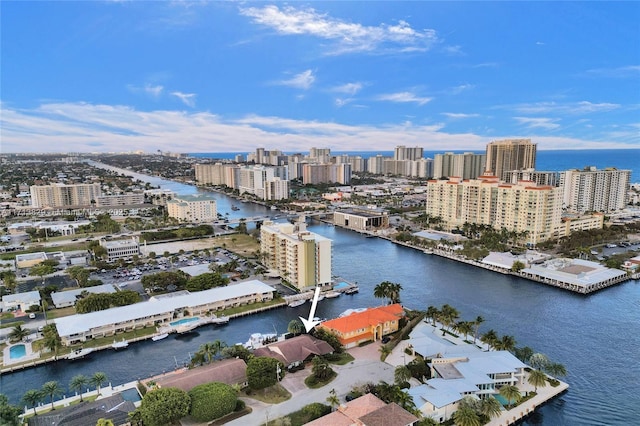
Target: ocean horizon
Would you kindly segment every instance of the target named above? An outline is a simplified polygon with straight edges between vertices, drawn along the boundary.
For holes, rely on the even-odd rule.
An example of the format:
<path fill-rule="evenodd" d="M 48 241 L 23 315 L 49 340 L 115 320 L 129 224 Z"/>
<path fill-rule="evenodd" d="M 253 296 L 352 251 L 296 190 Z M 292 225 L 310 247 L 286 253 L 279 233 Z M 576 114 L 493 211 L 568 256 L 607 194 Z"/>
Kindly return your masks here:
<path fill-rule="evenodd" d="M 623 170 L 631 170 L 631 183 L 640 182 L 640 176 L 636 175 L 636 170 L 640 165 L 640 149 L 597 149 L 587 150 L 538 150 L 536 158 L 536 170 L 545 171 L 563 171 L 573 169 L 581 169 L 592 166 L 599 169 L 612 168 Z M 233 160 L 237 154 L 246 155 L 252 152 L 242 151 L 233 152 L 201 153 L 188 153 L 189 157 Z M 393 157 L 394 150 L 389 151 L 332 151 L 331 155 L 340 155 L 359 156 L 367 158 L 379 155 Z M 432 158 L 437 154 L 441 154 L 445 152 L 464 153 L 464 152 L 483 153 L 486 150 L 438 150 L 436 151 L 424 151 L 424 158 Z M 283 152 L 288 155 L 296 153 L 308 153 L 308 151 L 299 151 L 295 152 Z"/>

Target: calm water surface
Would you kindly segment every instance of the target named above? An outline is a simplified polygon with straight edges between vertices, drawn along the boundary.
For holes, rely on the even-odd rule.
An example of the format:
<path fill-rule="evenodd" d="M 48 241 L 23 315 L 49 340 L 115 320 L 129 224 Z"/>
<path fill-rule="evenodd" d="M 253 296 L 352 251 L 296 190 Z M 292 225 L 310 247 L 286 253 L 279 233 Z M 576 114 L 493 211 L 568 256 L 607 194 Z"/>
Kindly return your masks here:
<path fill-rule="evenodd" d="M 481 314 L 486 320 L 480 330 L 495 329 L 499 335 L 508 334 L 516 338 L 518 346 L 526 345 L 565 365 L 569 374 L 565 379 L 571 386 L 568 392 L 538 410 L 525 424 L 564 425 L 624 425 L 637 424 L 640 402 L 640 373 L 636 370 L 640 357 L 640 282 L 633 281 L 587 296 L 581 296 L 517 278 L 494 273 L 392 244 L 388 241 L 363 237 L 355 233 L 323 224 L 314 224 L 309 229 L 333 240 L 333 274 L 358 283 L 361 289 L 359 294 L 321 301 L 318 308 L 318 316 L 333 317 L 349 308 L 380 305 L 380 301 L 372 297 L 374 285 L 386 280 L 399 283 L 403 286 L 402 301 L 408 308 L 423 309 L 430 305 L 450 304 L 461 312 L 461 319 L 470 320 Z M 245 342 L 251 333 L 285 332 L 288 322 L 300 315 L 308 315 L 309 305 L 296 308 L 283 308 L 260 315 L 233 320 L 228 326 L 199 328 L 197 333 L 183 336 L 171 336 L 163 341 L 132 343 L 126 351 L 105 351 L 93 354 L 88 359 L 71 363 L 62 361 L 0 377 L 0 390 L 16 404 L 26 390 L 40 387 L 45 381 L 56 380 L 66 388 L 73 375 L 104 371 L 114 385 L 165 372 L 185 363 L 201 344 L 219 339 L 229 344 Z M 264 207 L 240 203 L 218 194 L 213 194 L 220 200 L 219 211 L 245 217 L 269 213 Z M 178 192 L 195 191 L 193 187 L 171 183 Z M 237 204 L 242 210 L 235 212 L 230 210 L 230 204 Z"/>

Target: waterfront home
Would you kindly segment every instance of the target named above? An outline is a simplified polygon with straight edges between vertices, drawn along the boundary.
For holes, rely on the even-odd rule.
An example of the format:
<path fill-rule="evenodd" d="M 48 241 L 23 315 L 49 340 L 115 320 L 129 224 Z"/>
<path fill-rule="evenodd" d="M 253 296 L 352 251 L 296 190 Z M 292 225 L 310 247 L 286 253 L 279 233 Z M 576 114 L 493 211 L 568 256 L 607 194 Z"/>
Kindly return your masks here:
<path fill-rule="evenodd" d="M 362 343 L 380 340 L 384 336 L 392 333 L 398 330 L 399 326 L 399 321 L 404 315 L 404 310 L 400 304 L 393 304 L 391 305 L 371 308 L 358 312 L 354 312 L 349 315 L 323 322 L 318 326 L 337 335 L 342 345 L 349 349 Z"/>
<path fill-rule="evenodd" d="M 55 410 L 33 416 L 28 419 L 28 426 L 45 426 L 58 425 L 75 426 L 96 425 L 99 419 L 111 420 L 114 426 L 130 425 L 129 413 L 135 410 L 136 408 L 133 402 L 125 400 L 121 394 L 117 394 L 112 396 L 89 402 L 87 401 L 67 407 L 57 408 Z"/>
<path fill-rule="evenodd" d="M 387 404 L 372 394 L 366 394 L 351 401 L 339 406 L 335 411 L 306 424 L 306 426 L 410 426 L 416 424 L 419 419 L 395 403 L 391 403 Z"/>
<path fill-rule="evenodd" d="M 354 207 L 334 212 L 334 223 L 335 225 L 358 231 L 370 231 L 382 228 L 389 228 L 389 221 L 388 212 L 381 209 L 373 208 Z"/>
<path fill-rule="evenodd" d="M 146 327 L 160 325 L 185 316 L 195 317 L 205 315 L 211 312 L 247 304 L 272 300 L 276 289 L 258 280 L 252 280 L 223 287 L 219 287 L 194 293 L 186 292 L 170 297 L 152 298 L 148 301 L 84 314 L 78 314 L 54 319 L 59 334 L 64 345 L 70 345 L 83 342 L 91 338 L 111 336 L 117 333 Z"/>
<path fill-rule="evenodd" d="M 323 340 L 317 339 L 307 334 L 304 334 L 282 341 L 275 342 L 259 348 L 253 351 L 254 356 L 259 357 L 269 357 L 278 359 L 287 367 L 293 367 L 301 364 L 307 359 L 316 355 L 320 356 L 333 353 L 333 347 Z"/>
<path fill-rule="evenodd" d="M 142 381 L 148 389 L 155 387 L 162 388 L 174 387 L 183 390 L 187 392 L 196 386 L 203 384 L 214 382 L 219 382 L 227 384 L 231 386 L 238 385 L 242 388 L 248 386 L 246 371 L 247 366 L 244 360 L 237 358 L 214 361 L 213 363 L 187 370 L 178 370 L 167 374 Z"/>
<path fill-rule="evenodd" d="M 466 396 L 481 398 L 498 393 L 501 386 L 506 385 L 524 386 L 525 382 L 525 365 L 508 351 L 501 351 L 477 352 L 457 356 L 453 355 L 442 358 L 433 358 L 429 364 L 432 378 L 422 385 L 408 389 L 408 394 L 412 397 L 415 404 L 425 417 L 430 417 L 439 422 L 447 421 L 457 409 L 460 401 Z"/>

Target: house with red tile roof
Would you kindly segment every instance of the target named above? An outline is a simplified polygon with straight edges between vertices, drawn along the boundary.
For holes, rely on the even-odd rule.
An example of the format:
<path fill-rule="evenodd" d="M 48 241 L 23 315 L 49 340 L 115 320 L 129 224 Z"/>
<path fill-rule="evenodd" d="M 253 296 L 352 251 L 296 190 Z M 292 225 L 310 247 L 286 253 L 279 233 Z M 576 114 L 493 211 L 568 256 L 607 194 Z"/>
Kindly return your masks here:
<path fill-rule="evenodd" d="M 394 304 L 373 308 L 369 308 L 360 312 L 354 312 L 349 315 L 326 321 L 317 326 L 337 335 L 341 343 L 347 348 L 354 347 L 362 343 L 380 340 L 386 335 L 393 333 L 399 329 L 399 321 L 404 315 L 404 310 L 400 304 Z"/>
<path fill-rule="evenodd" d="M 286 340 L 272 343 L 254 350 L 253 353 L 255 357 L 270 357 L 278 359 L 287 367 L 297 366 L 316 354 L 320 356 L 333 353 L 333 347 L 326 342 L 311 336 L 307 334 L 303 334 Z"/>
<path fill-rule="evenodd" d="M 395 403 L 387 404 L 372 394 L 366 394 L 343 405 L 339 406 L 337 410 L 331 413 L 306 424 L 306 426 L 410 426 L 415 424 L 419 419 Z"/>

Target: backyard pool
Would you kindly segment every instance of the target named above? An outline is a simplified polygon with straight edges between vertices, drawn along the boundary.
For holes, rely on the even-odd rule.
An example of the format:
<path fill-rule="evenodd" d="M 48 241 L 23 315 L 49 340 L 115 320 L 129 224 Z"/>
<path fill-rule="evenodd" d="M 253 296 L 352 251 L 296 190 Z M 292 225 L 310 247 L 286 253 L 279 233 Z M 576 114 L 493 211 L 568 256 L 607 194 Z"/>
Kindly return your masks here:
<path fill-rule="evenodd" d="M 26 356 L 26 346 L 23 344 L 18 344 L 11 347 L 10 347 L 9 351 L 9 355 L 10 359 L 18 359 Z"/>
<path fill-rule="evenodd" d="M 193 317 L 189 318 L 185 318 L 175 321 L 168 323 L 173 327 L 190 323 L 199 320 L 199 317 Z"/>
<path fill-rule="evenodd" d="M 141 400 L 140 394 L 139 394 L 138 390 L 134 388 L 130 388 L 125 390 L 121 392 L 120 393 L 125 401 L 130 401 L 135 403 L 136 402 Z"/>

